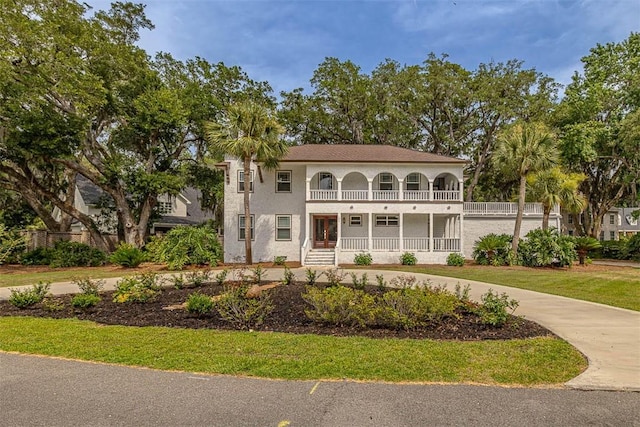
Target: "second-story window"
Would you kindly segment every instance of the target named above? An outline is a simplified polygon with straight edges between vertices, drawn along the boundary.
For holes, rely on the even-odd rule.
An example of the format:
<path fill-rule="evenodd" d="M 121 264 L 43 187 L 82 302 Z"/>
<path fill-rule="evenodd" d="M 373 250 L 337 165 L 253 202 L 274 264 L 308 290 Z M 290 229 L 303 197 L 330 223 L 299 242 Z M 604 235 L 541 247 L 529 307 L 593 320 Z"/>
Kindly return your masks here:
<path fill-rule="evenodd" d="M 238 172 L 238 192 L 244 192 L 245 178 L 244 173 L 245 172 L 241 170 L 239 171 Z M 251 171 L 250 176 L 250 185 L 249 189 L 252 193 L 254 189 L 254 173 L 255 172 Z"/>
<path fill-rule="evenodd" d="M 157 204 L 158 213 L 162 215 L 166 215 L 171 213 L 173 210 L 173 206 L 172 202 L 159 201 Z"/>
<path fill-rule="evenodd" d="M 389 173 L 381 173 L 379 177 L 379 189 L 382 191 L 389 191 L 393 190 L 393 175 Z"/>
<path fill-rule="evenodd" d="M 276 192 L 291 192 L 291 171 L 277 171 L 276 176 Z"/>
<path fill-rule="evenodd" d="M 417 173 L 410 173 L 406 178 L 406 190 L 409 191 L 416 191 L 420 190 L 420 175 Z"/>
<path fill-rule="evenodd" d="M 615 216 L 614 214 L 610 214 L 609 217 L 609 224 L 614 225 L 615 223 Z"/>

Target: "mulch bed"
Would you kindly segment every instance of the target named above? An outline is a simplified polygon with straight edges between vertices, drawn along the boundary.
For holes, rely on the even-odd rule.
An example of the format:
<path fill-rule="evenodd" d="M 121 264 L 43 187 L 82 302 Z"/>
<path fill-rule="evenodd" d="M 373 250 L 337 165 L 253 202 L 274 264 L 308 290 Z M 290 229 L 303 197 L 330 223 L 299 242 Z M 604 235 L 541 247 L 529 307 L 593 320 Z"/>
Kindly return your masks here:
<path fill-rule="evenodd" d="M 341 336 L 364 336 L 374 338 L 404 338 L 475 341 L 480 340 L 501 340 L 548 336 L 554 336 L 551 332 L 537 323 L 513 316 L 504 327 L 494 327 L 481 324 L 478 315 L 464 311 L 458 311 L 459 318 L 450 318 L 427 327 L 409 331 L 377 328 L 370 329 L 319 324 L 313 322 L 306 317 L 304 310 L 310 306 L 300 297 L 305 289 L 304 283 L 287 286 L 279 286 L 269 291 L 274 309 L 261 326 L 255 329 L 264 331 Z M 112 292 L 103 292 L 101 301 L 97 306 L 84 310 L 73 308 L 70 303 L 73 294 L 54 297 L 65 305 L 61 311 L 51 311 L 38 304 L 32 308 L 18 309 L 6 301 L 0 301 L 0 316 L 26 316 L 56 318 L 75 318 L 113 325 L 140 326 L 157 326 L 198 329 L 202 328 L 230 330 L 235 328 L 214 314 L 202 317 L 195 316 L 182 309 L 167 310 L 165 307 L 184 303 L 190 294 L 196 291 L 209 295 L 217 295 L 223 291 L 223 287 L 215 284 L 208 284 L 198 288 L 185 288 L 181 289 L 165 288 L 154 301 L 145 303 L 112 303 Z M 377 288 L 371 288 L 371 292 L 378 292 Z"/>

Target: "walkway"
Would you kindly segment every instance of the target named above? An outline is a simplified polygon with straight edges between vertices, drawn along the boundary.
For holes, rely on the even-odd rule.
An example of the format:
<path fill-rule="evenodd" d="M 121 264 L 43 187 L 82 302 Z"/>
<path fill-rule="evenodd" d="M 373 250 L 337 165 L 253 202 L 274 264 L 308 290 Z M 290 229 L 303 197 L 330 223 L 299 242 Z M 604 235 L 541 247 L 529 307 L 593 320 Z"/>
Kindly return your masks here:
<path fill-rule="evenodd" d="M 631 390 L 640 391 L 640 312 L 633 311 L 580 300 L 503 286 L 467 280 L 422 274 L 410 273 L 420 280 L 430 280 L 435 284 L 446 284 L 451 290 L 458 283 L 471 285 L 471 298 L 477 300 L 490 288 L 500 293 L 504 292 L 521 303 L 515 313 L 542 325 L 573 345 L 588 358 L 589 366 L 585 372 L 566 383 L 567 387 L 589 390 Z M 388 282 L 399 274 L 410 274 L 401 272 L 377 270 L 345 270 L 346 273 L 354 272 L 359 275 L 366 272 L 372 282 L 377 274 L 382 274 Z M 76 285 L 67 282 L 52 284 L 51 291 L 55 294 L 78 292 Z M 265 280 L 280 280 L 283 269 L 268 269 Z M 293 270 L 298 280 L 305 281 L 305 269 L 301 268 Z M 118 278 L 106 279 L 106 289 L 113 289 Z M 0 287 L 0 299 L 6 299 L 9 295 L 9 289 Z M 347 275 L 346 283 L 351 282 Z"/>

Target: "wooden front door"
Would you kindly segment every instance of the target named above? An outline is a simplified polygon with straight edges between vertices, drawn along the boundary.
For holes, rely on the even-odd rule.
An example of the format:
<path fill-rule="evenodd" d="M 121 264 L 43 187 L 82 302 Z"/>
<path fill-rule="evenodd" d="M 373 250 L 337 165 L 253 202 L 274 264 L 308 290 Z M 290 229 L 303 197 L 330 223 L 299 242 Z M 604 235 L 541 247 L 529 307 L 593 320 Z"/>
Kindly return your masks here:
<path fill-rule="evenodd" d="M 313 219 L 314 229 L 314 248 L 331 248 L 335 247 L 337 241 L 338 225 L 338 221 L 337 216 L 322 216 L 314 215 Z"/>

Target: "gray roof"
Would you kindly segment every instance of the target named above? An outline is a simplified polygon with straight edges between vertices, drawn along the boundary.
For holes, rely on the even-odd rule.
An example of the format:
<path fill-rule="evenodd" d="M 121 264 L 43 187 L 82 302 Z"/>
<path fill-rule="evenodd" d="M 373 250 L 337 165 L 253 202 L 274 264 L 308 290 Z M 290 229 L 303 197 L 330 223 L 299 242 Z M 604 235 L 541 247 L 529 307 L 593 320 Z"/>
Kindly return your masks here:
<path fill-rule="evenodd" d="M 621 218 L 620 230 L 631 231 L 640 231 L 640 219 L 634 219 L 633 215 L 632 215 L 634 211 L 640 210 L 640 207 L 633 208 L 619 208 L 619 214 Z"/>
<path fill-rule="evenodd" d="M 453 163 L 459 164 L 468 162 L 461 159 L 408 149 L 395 146 L 383 145 L 330 144 L 309 144 L 290 147 L 288 153 L 280 162 L 320 162 L 339 163 L 343 162 L 350 163 Z"/>

